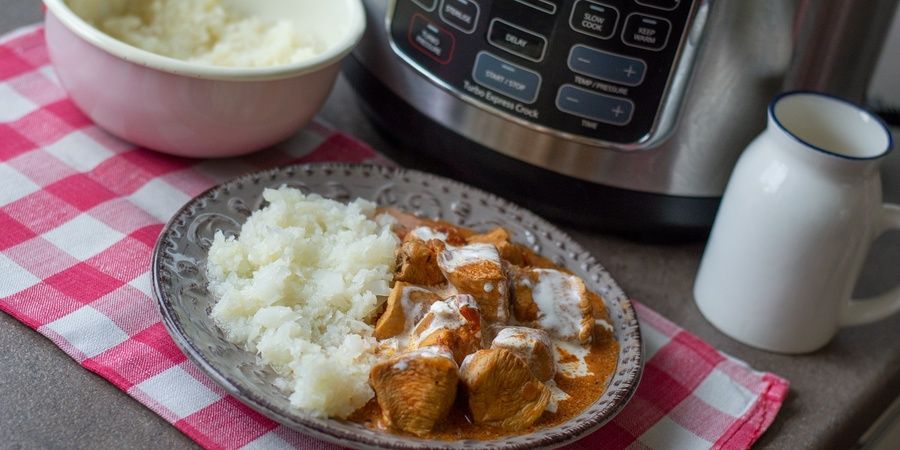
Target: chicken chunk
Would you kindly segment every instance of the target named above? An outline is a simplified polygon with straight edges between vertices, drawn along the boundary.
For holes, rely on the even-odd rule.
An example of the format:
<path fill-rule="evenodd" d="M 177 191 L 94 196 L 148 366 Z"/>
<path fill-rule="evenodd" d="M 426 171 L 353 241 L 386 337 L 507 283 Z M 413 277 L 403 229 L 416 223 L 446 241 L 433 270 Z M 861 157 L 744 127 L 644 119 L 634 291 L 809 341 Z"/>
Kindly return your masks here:
<path fill-rule="evenodd" d="M 448 247 L 439 254 L 438 265 L 446 278 L 460 293 L 469 294 L 475 298 L 482 316 L 488 322 L 506 323 L 509 318 L 509 308 L 507 286 L 507 278 L 503 269 L 498 251 L 492 244 L 477 243 L 459 247 Z"/>
<path fill-rule="evenodd" d="M 438 345 L 449 348 L 458 364 L 468 355 L 482 348 L 483 344 L 480 314 L 475 299 L 468 295 L 457 295 L 446 300 L 433 303 L 429 311 L 416 326 L 411 336 L 409 345 L 411 349 L 428 346 Z"/>
<path fill-rule="evenodd" d="M 396 220 L 393 228 L 395 232 L 401 239 L 405 239 L 408 234 L 420 234 L 422 233 L 413 233 L 416 229 L 423 228 L 431 229 L 432 233 L 445 235 L 440 240 L 445 240 L 448 244 L 456 246 L 465 244 L 466 238 L 475 233 L 470 230 L 461 227 L 457 227 L 446 222 L 426 219 L 421 218 L 412 214 L 393 208 L 380 208 L 378 211 L 379 214 L 385 213 L 390 215 Z M 429 240 L 428 238 L 424 238 L 420 235 L 419 238 L 423 240 Z"/>
<path fill-rule="evenodd" d="M 524 246 L 517 244 L 511 242 L 507 230 L 503 228 L 499 227 L 486 233 L 473 235 L 467 238 L 467 243 L 471 244 L 478 243 L 485 243 L 493 245 L 497 248 L 501 258 L 513 265 L 525 267 L 540 267 L 545 268 L 554 266 L 553 262 L 533 252 Z"/>
<path fill-rule="evenodd" d="M 476 422 L 488 424 L 510 431 L 522 430 L 538 420 L 548 405 L 550 398 L 550 389 L 533 375 L 526 362 L 504 347 L 485 350 L 481 350 L 467 357 L 460 368 L 460 378 L 467 390 L 469 407 Z"/>
<path fill-rule="evenodd" d="M 553 336 L 563 340 L 577 341 L 583 344 L 591 342 L 594 323 L 591 301 L 583 281 L 576 276 L 552 269 L 510 268 L 513 292 L 512 308 L 514 316 L 517 322 L 546 330 Z"/>
<path fill-rule="evenodd" d="M 408 235 L 402 243 L 397 255 L 395 281 L 401 281 L 419 285 L 430 286 L 438 285 L 447 282 L 437 263 L 437 255 L 444 249 L 445 244 L 438 240 L 424 241 L 412 235 Z"/>
<path fill-rule="evenodd" d="M 442 420 L 446 417 L 456 398 L 458 379 L 458 366 L 447 349 L 439 347 L 426 347 L 391 358 L 374 365 L 369 376 L 369 382 L 376 394 L 377 401 L 381 409 L 384 423 L 391 428 L 421 436 L 426 435 Z"/>
<path fill-rule="evenodd" d="M 611 338 L 614 334 L 614 329 L 611 323 L 603 298 L 599 295 L 588 290 L 588 297 L 592 306 L 592 312 L 594 320 L 594 334 L 595 338 L 600 339 Z"/>
<path fill-rule="evenodd" d="M 385 311 L 377 320 L 373 336 L 380 340 L 408 333 L 427 312 L 431 304 L 442 299 L 439 295 L 426 289 L 412 285 L 398 280 L 394 285 L 387 299 Z"/>
<path fill-rule="evenodd" d="M 554 347 L 552 341 L 546 331 L 538 329 L 525 327 L 506 327 L 501 330 L 493 340 L 490 348 L 504 348 L 514 353 L 526 362 L 536 378 L 541 381 L 552 380 L 556 372 L 556 364 L 554 358 Z"/>
<path fill-rule="evenodd" d="M 484 234 L 478 234 L 471 236 L 467 239 L 467 244 L 490 244 L 496 247 L 502 259 L 517 265 L 524 265 L 524 260 L 523 255 L 510 243 L 508 232 L 503 228 L 498 227 Z"/>
<path fill-rule="evenodd" d="M 456 246 L 465 245 L 466 239 L 460 232 L 458 228 L 447 225 L 432 225 L 430 226 L 421 226 L 411 229 L 407 237 L 412 238 L 417 238 L 424 241 L 428 241 L 435 239 L 443 242 L 448 245 Z"/>

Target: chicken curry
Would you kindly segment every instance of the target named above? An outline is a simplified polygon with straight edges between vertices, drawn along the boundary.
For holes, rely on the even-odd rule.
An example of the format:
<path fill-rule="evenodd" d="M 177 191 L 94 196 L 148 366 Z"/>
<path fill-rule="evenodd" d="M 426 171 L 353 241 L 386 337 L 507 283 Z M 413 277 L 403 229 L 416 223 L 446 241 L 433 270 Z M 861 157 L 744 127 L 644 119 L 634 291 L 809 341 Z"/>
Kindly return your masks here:
<path fill-rule="evenodd" d="M 349 418 L 372 428 L 436 439 L 493 439 L 560 424 L 580 413 L 602 394 L 615 367 L 619 350 L 602 298 L 585 287 L 584 281 L 523 246 L 510 241 L 506 230 L 498 228 L 483 234 L 442 222 L 424 220 L 398 211 L 388 210 L 397 220 L 396 233 L 401 239 L 392 291 L 373 319 L 383 360 L 372 368 L 368 381 L 377 396 Z"/>

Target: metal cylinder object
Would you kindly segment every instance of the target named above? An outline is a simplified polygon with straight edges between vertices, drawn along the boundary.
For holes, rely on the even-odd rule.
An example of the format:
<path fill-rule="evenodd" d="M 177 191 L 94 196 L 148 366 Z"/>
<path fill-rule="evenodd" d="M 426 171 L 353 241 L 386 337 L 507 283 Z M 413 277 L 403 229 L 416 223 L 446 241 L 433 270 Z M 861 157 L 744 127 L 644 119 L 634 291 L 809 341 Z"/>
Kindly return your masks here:
<path fill-rule="evenodd" d="M 743 148 L 764 128 L 766 103 L 779 91 L 797 88 L 820 90 L 861 101 L 898 0 L 875 0 L 864 4 L 847 0 L 582 0 L 570 1 L 404 0 L 366 0 L 369 30 L 353 56 L 351 82 L 378 89 L 357 89 L 378 122 L 392 135 L 417 147 L 409 150 L 442 161 L 463 179 L 503 193 L 553 217 L 569 216 L 558 195 L 543 197 L 539 191 L 511 183 L 506 189 L 495 177 L 524 174 L 556 193 L 569 193 L 577 199 L 599 199 L 610 205 L 595 221 L 587 214 L 575 222 L 613 228 L 674 226 L 701 229 L 709 226 L 731 171 Z M 622 141 L 623 129 L 601 123 L 595 130 L 574 131 L 567 123 L 579 120 L 586 127 L 597 122 L 576 117 L 561 102 L 569 90 L 588 100 L 631 102 L 638 115 L 651 87 L 661 93 L 652 125 L 636 139 Z M 632 87 L 623 80 L 604 79 L 610 66 L 596 66 L 596 75 L 573 65 L 576 50 L 607 58 L 646 61 L 645 84 Z M 542 81 L 533 104 L 489 80 L 478 79 L 483 58 L 502 66 L 505 61 L 512 77 L 537 73 Z M 651 27 L 656 23 L 670 21 L 671 64 L 651 52 L 633 48 L 634 15 Z M 592 8 L 592 17 L 616 10 L 616 34 L 601 40 L 580 28 L 581 8 Z M 421 33 L 440 49 L 441 39 L 454 40 L 456 56 L 438 64 L 424 56 L 412 38 L 419 21 L 427 27 Z M 540 62 L 518 56 L 506 43 L 493 41 L 498 22 L 505 27 L 508 42 L 526 42 L 533 34 L 545 40 Z M 535 3 L 548 6 L 554 13 L 534 11 Z M 471 31 L 458 22 L 474 15 Z M 495 104 L 475 96 L 486 91 Z M 452 15 L 469 7 L 472 14 Z M 675 5 L 671 15 L 662 5 Z M 652 76 L 668 69 L 669 76 Z M 409 114 L 396 113 L 407 106 Z M 521 109 L 532 115 L 516 114 Z"/>

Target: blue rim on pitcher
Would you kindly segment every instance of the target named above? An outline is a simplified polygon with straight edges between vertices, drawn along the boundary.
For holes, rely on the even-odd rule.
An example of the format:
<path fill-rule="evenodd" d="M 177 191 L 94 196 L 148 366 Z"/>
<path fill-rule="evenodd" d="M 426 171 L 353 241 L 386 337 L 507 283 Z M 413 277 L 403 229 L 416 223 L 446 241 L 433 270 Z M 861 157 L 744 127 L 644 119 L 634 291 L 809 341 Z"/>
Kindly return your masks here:
<path fill-rule="evenodd" d="M 768 117 L 786 134 L 803 145 L 825 154 L 849 160 L 858 161 L 868 161 L 880 159 L 892 152 L 894 147 L 893 136 L 891 130 L 883 120 L 878 116 L 856 103 L 841 97 L 826 93 L 816 91 L 804 90 L 792 90 L 783 92 L 775 96 L 770 102 L 768 106 Z M 775 108 L 778 103 L 785 98 L 794 96 L 797 95 L 805 95 L 825 98 L 839 102 L 849 106 L 859 111 L 881 126 L 887 137 L 887 144 L 885 149 L 881 152 L 871 156 L 852 156 L 834 151 L 815 145 L 800 137 L 786 127 L 779 119 L 775 113 Z"/>

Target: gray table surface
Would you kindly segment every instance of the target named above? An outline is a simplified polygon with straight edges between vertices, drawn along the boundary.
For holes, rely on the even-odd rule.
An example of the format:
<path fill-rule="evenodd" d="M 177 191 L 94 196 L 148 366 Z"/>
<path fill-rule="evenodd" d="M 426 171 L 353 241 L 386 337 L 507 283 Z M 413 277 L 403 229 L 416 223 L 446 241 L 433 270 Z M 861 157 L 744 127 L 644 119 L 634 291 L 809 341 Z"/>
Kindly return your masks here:
<path fill-rule="evenodd" d="M 675 245 L 646 245 L 588 231 L 565 228 L 606 266 L 626 292 L 724 351 L 744 360 L 757 369 L 771 371 L 791 380 L 791 392 L 778 417 L 758 445 L 763 448 L 849 448 L 900 392 L 900 315 L 872 325 L 845 330 L 823 350 L 804 356 L 782 356 L 754 350 L 727 338 L 709 325 L 700 315 L 692 300 L 692 286 L 703 244 Z M 196 446 L 176 429 L 101 378 L 85 370 L 46 339 L 5 314 L 0 316 L 0 448 L 179 448 Z M 389 149 L 391 144 L 379 136 L 363 115 L 349 85 L 341 79 L 320 117 L 371 144 L 376 149 Z M 860 295 L 881 292 L 900 279 L 900 235 L 892 234 L 878 242 L 858 286 Z M 40 20 L 39 1 L 0 0 L 0 34 Z M 885 198 L 900 203 L 900 152 L 894 152 L 884 166 Z M 416 166 L 415 157 L 403 163 Z"/>

